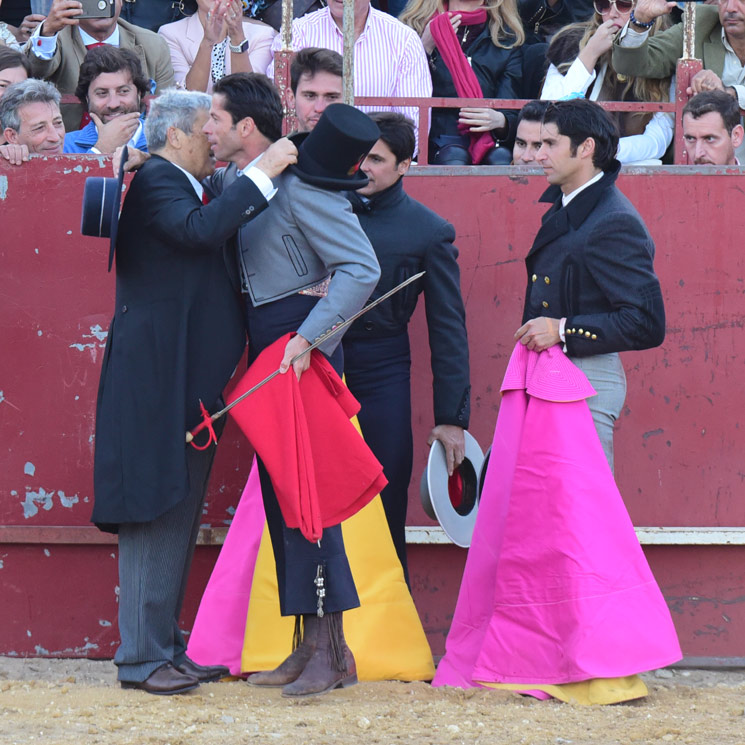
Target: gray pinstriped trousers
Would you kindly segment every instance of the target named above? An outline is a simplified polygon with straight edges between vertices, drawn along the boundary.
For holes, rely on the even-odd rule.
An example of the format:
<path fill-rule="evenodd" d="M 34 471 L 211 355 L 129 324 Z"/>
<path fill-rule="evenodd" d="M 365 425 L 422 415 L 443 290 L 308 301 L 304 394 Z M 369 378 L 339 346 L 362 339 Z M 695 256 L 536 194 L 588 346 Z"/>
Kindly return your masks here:
<path fill-rule="evenodd" d="M 612 472 L 614 471 L 613 435 L 615 422 L 620 415 L 625 401 L 627 387 L 625 373 L 618 352 L 586 357 L 570 357 L 571 361 L 582 370 L 598 394 L 590 398 L 587 402 L 604 451 Z"/>
<path fill-rule="evenodd" d="M 189 493 L 183 501 L 151 522 L 119 525 L 119 627 L 121 642 L 114 659 L 120 681 L 141 682 L 164 663 L 182 664 L 185 658 L 186 643 L 178 625 L 179 618 L 200 523 L 208 479 L 216 448 L 199 451 L 189 447 L 187 451 L 187 464 L 190 486 Z"/>

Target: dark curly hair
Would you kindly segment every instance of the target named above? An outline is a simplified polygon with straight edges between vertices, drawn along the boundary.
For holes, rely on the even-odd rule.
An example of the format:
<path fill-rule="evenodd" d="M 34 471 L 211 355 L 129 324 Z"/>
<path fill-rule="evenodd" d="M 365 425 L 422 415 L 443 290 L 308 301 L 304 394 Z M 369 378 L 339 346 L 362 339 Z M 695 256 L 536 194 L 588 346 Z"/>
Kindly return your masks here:
<path fill-rule="evenodd" d="M 87 106 L 88 100 L 88 92 L 92 81 L 102 73 L 116 73 L 124 70 L 129 71 L 134 85 L 137 89 L 141 99 L 150 93 L 150 80 L 145 76 L 139 57 L 132 51 L 108 45 L 94 47 L 88 51 L 81 65 L 75 95 L 81 102 Z"/>

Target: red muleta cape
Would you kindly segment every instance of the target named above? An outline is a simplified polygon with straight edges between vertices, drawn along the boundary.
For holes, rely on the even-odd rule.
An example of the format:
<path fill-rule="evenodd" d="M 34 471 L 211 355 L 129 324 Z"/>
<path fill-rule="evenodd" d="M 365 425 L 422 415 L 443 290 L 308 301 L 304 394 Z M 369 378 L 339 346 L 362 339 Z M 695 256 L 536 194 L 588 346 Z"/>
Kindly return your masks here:
<path fill-rule="evenodd" d="M 231 413 L 265 465 L 272 481 L 283 517 L 288 527 L 298 528 L 309 541 L 320 540 L 323 528 L 343 522 L 368 504 L 387 484 L 380 464 L 350 420 L 360 409 L 360 405 L 322 354 L 312 351 L 310 367 L 299 380 L 291 371 L 276 377 L 232 409 Z M 287 334 L 265 349 L 250 367 L 229 398 L 228 403 L 278 369 L 291 334 Z"/>

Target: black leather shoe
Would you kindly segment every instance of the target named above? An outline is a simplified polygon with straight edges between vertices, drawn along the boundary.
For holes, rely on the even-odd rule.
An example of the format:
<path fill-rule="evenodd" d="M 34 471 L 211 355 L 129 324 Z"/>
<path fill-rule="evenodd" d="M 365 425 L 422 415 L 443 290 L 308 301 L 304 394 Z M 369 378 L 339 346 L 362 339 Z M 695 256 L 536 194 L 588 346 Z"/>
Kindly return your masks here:
<path fill-rule="evenodd" d="M 199 686 L 199 679 L 181 672 L 170 663 L 165 663 L 158 668 L 145 680 L 140 682 L 126 681 L 121 681 L 121 687 L 125 689 L 138 689 L 156 695 L 170 695 L 183 693 Z"/>
<path fill-rule="evenodd" d="M 203 666 L 198 664 L 187 658 L 182 663 L 176 666 L 177 670 L 196 679 L 200 682 L 212 682 L 231 675 L 229 669 L 224 666 Z"/>

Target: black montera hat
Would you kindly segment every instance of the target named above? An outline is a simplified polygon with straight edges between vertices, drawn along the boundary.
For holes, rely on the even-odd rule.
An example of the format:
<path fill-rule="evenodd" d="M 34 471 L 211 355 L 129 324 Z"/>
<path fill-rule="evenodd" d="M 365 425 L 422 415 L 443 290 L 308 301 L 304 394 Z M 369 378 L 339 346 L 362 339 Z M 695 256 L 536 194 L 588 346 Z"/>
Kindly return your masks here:
<path fill-rule="evenodd" d="M 294 133 L 290 138 L 298 148 L 298 163 L 289 167 L 291 171 L 304 181 L 330 190 L 356 190 L 365 186 L 369 181 L 360 168 L 362 161 L 380 136 L 380 129 L 366 114 L 347 104 L 337 103 L 327 107 L 312 132 Z"/>
<path fill-rule="evenodd" d="M 113 263 L 121 202 L 122 187 L 124 174 L 124 166 L 128 157 L 128 151 L 125 146 L 122 154 L 121 165 L 118 178 L 90 177 L 86 179 L 83 196 L 81 220 L 81 234 L 95 237 L 110 238 L 108 269 L 110 271 Z"/>

